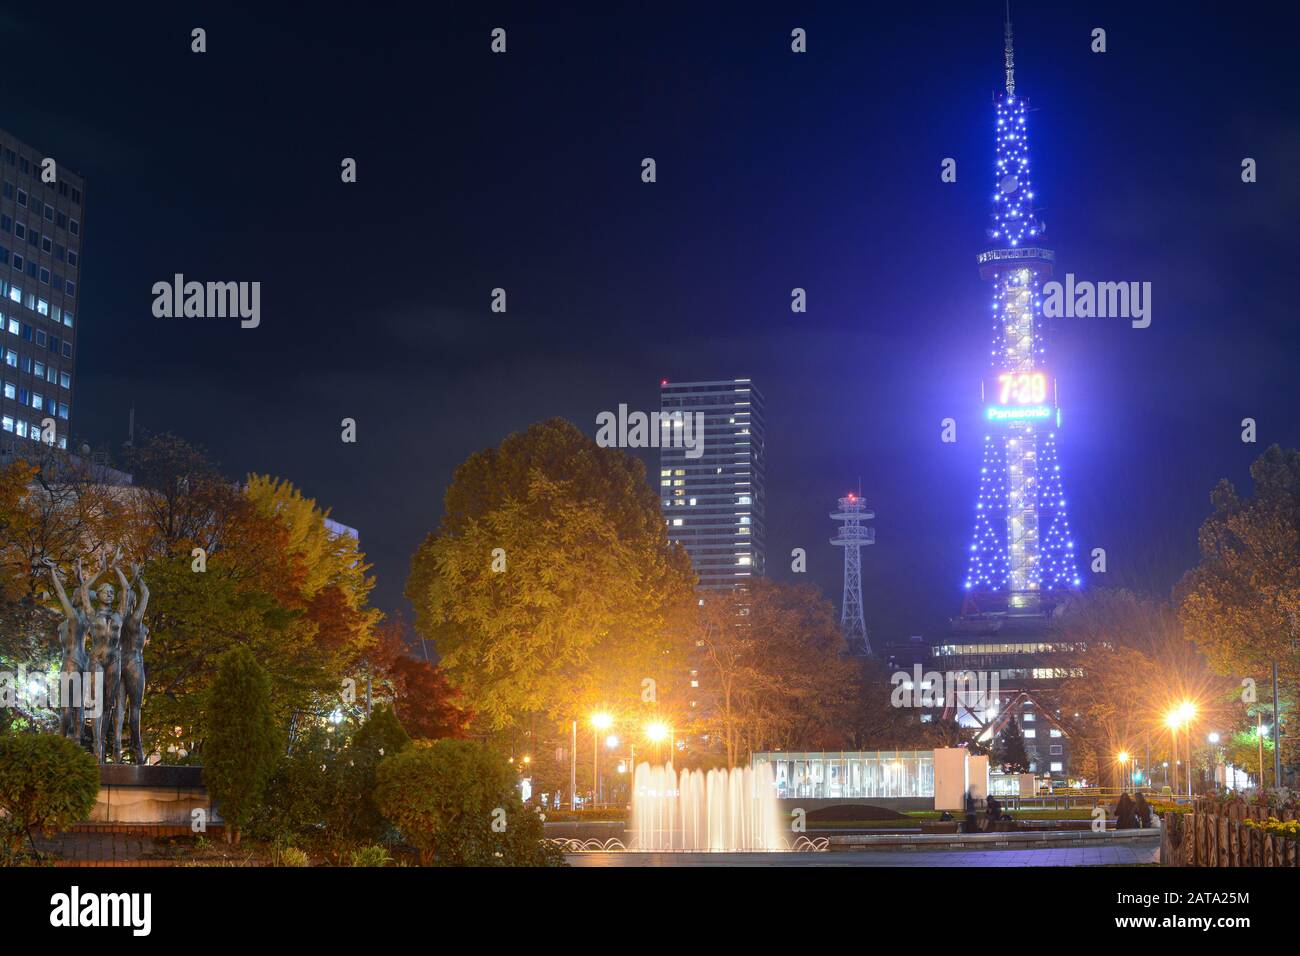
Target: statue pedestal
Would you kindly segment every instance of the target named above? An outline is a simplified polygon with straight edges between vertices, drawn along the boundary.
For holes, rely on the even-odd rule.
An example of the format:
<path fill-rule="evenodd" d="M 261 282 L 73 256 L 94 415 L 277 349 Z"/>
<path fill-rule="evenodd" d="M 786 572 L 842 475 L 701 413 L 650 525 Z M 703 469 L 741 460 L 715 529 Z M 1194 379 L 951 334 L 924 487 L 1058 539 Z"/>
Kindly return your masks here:
<path fill-rule="evenodd" d="M 193 819 L 192 810 L 202 809 L 206 812 L 208 825 L 220 821 L 213 810 L 205 787 L 202 782 L 202 767 L 182 766 L 107 764 L 100 767 L 101 787 L 89 820 L 94 823 L 162 824 L 190 827 Z"/>

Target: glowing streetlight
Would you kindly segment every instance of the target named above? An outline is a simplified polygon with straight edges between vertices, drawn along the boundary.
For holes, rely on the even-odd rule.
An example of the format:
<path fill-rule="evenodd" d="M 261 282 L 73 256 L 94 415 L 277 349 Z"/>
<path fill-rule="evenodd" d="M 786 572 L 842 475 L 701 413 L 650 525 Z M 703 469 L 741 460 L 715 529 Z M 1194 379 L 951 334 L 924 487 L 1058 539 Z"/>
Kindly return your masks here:
<path fill-rule="evenodd" d="M 599 711 L 591 715 L 590 720 L 593 730 L 593 787 L 592 796 L 593 806 L 599 802 L 599 776 L 598 767 L 599 749 L 597 741 L 598 733 L 607 730 L 613 726 L 614 720 L 610 713 Z"/>
<path fill-rule="evenodd" d="M 644 726 L 644 734 L 647 740 L 655 744 L 656 761 L 660 756 L 660 745 L 671 738 L 671 730 L 667 724 L 661 721 L 651 721 Z"/>
<path fill-rule="evenodd" d="M 1177 747 L 1176 743 L 1178 728 L 1187 725 L 1187 747 L 1188 751 L 1187 774 L 1188 797 L 1192 797 L 1191 765 L 1192 761 L 1191 748 L 1191 730 L 1190 725 L 1196 716 L 1197 709 L 1194 703 L 1188 700 L 1184 700 L 1178 705 L 1170 710 L 1166 716 L 1165 721 L 1170 730 L 1176 756 Z M 1174 790 L 1177 791 L 1176 760 L 1175 771 Z"/>
<path fill-rule="evenodd" d="M 612 733 L 611 735 L 607 736 L 605 741 L 607 748 L 613 750 L 619 746 L 620 740 L 618 736 Z"/>

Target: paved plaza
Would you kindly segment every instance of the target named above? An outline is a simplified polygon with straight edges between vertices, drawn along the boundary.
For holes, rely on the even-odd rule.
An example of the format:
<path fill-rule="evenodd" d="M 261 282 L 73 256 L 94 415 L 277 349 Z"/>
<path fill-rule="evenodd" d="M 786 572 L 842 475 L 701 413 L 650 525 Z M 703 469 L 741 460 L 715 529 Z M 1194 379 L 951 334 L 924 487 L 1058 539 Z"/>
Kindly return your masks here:
<path fill-rule="evenodd" d="M 935 851 L 894 850 L 799 853 L 655 853 L 602 852 L 569 854 L 568 861 L 574 867 L 661 867 L 672 866 L 711 867 L 789 866 L 796 867 L 998 867 L 1140 865 L 1158 862 L 1158 841 L 1087 847 L 1052 848 L 1023 850 Z"/>

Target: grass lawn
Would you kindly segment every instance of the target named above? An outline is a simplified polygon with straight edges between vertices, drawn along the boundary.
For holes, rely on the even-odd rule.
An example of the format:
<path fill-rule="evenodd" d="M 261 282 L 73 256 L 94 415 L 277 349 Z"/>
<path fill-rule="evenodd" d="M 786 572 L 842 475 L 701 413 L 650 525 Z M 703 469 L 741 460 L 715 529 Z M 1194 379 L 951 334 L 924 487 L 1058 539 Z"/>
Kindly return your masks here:
<path fill-rule="evenodd" d="M 856 829 L 913 827 L 928 823 L 938 822 L 940 811 L 912 811 L 904 813 L 900 818 L 888 819 L 819 821 L 809 818 L 808 825 L 810 829 Z M 1061 809 L 1008 811 L 1014 819 L 1029 821 L 1068 820 L 1090 820 L 1092 815 L 1090 809 L 1075 808 L 1066 810 Z M 965 816 L 953 814 L 959 820 Z M 983 814 L 976 814 L 981 820 Z"/>

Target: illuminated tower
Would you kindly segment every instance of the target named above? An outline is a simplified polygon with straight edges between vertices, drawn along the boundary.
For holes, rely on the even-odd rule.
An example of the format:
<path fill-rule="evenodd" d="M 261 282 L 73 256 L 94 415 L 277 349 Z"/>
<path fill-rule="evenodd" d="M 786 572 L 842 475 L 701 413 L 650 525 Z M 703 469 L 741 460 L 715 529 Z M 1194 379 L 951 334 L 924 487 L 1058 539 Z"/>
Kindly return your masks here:
<path fill-rule="evenodd" d="M 1005 29 L 1005 91 L 995 94 L 996 157 L 989 248 L 978 256 L 981 277 L 992 284 L 990 363 L 982 388 L 984 444 L 974 530 L 968 558 L 965 614 L 995 611 L 1029 614 L 1046 612 L 1068 591 L 1080 585 L 1056 445 L 1061 419 L 1056 384 L 1046 347 L 1042 308 L 1042 285 L 1052 274 L 1054 253 L 1043 245 L 1045 225 L 1037 216 L 1028 138 L 1028 103 L 1016 94 L 1011 24 L 1008 16 Z"/>
<path fill-rule="evenodd" d="M 874 512 L 868 510 L 861 499 L 851 493 L 847 496 L 838 499 L 839 511 L 830 515 L 832 519 L 843 523 L 837 535 L 829 543 L 844 548 L 844 578 L 841 625 L 846 640 L 852 653 L 863 654 L 871 653 L 865 624 L 861 588 L 861 547 L 875 543 L 875 530 L 861 523 L 874 518 Z"/>

